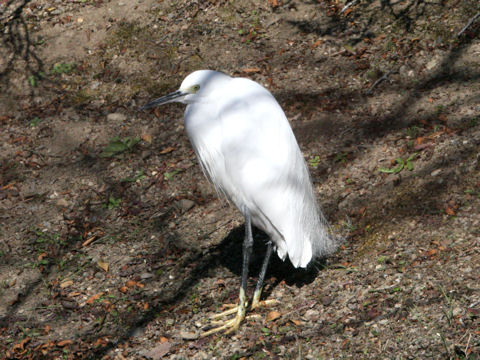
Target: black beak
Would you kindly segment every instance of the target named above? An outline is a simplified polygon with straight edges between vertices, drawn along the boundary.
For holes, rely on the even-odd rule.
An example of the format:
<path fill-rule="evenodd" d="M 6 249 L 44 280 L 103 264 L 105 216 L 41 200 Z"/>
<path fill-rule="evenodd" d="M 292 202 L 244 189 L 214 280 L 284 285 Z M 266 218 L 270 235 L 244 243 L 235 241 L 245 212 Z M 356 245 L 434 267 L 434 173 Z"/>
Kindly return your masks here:
<path fill-rule="evenodd" d="M 185 93 L 179 90 L 177 91 L 176 91 L 156 99 L 149 102 L 143 106 L 138 110 L 142 111 L 148 109 L 167 103 L 171 102 L 180 97 L 184 95 L 185 95 Z"/>

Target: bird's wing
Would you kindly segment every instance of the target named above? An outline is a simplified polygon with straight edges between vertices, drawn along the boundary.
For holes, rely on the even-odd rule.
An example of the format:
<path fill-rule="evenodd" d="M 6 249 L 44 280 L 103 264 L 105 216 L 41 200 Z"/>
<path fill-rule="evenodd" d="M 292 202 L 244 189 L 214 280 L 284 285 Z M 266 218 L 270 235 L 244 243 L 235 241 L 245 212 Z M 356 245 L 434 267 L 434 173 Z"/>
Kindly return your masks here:
<path fill-rule="evenodd" d="M 306 266 L 312 256 L 312 249 L 308 239 L 303 236 L 301 220 L 304 199 L 307 195 L 304 188 L 311 189 L 308 173 L 301 153 L 290 126 L 282 110 L 272 95 L 260 85 L 245 79 L 235 79 L 228 94 L 222 98 L 219 112 L 222 122 L 222 141 L 221 150 L 225 164 L 225 177 L 229 179 L 225 191 L 241 211 L 244 205 L 249 209 L 254 224 L 266 232 L 274 242 L 280 257 L 284 259 L 287 254 L 295 266 Z"/>

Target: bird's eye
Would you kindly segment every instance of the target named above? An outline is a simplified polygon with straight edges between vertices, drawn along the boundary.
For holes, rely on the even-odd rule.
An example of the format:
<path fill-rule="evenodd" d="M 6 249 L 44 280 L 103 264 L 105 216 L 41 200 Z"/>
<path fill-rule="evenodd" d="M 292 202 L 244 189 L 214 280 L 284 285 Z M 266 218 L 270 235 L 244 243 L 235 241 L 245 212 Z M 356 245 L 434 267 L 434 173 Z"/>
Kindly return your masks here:
<path fill-rule="evenodd" d="M 195 93 L 200 89 L 200 85 L 194 85 L 192 88 L 193 92 Z"/>

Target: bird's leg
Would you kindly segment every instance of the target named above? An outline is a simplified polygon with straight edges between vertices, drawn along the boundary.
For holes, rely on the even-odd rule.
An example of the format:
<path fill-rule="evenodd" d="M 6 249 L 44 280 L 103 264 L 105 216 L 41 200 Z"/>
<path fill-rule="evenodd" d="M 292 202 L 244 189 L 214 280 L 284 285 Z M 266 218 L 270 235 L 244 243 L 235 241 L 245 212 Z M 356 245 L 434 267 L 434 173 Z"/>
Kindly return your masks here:
<path fill-rule="evenodd" d="M 236 310 L 237 314 L 234 318 L 225 322 L 224 325 L 217 327 L 206 332 L 201 335 L 203 337 L 219 332 L 223 331 L 227 334 L 238 330 L 240 324 L 245 318 L 247 305 L 246 292 L 248 276 L 249 264 L 253 245 L 253 241 L 250 212 L 245 205 L 244 209 L 245 223 L 245 235 L 243 245 L 243 257 L 242 272 L 241 285 L 239 295 L 239 302 Z M 229 310 L 221 314 L 222 315 L 233 313 L 234 311 Z"/>
<path fill-rule="evenodd" d="M 263 288 L 263 284 L 268 266 L 273 249 L 272 241 L 269 241 L 267 247 L 265 256 L 259 276 L 253 297 L 251 308 L 252 310 L 257 308 L 260 304 L 260 298 Z M 264 302 L 269 305 L 278 302 L 275 300 L 269 300 Z"/>

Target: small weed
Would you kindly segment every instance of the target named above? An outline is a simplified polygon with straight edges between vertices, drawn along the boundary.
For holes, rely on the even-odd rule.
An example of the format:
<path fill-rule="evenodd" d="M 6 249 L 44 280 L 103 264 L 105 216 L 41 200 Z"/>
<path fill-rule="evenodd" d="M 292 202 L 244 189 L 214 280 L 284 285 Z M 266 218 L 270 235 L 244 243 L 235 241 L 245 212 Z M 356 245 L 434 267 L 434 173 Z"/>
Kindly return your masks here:
<path fill-rule="evenodd" d="M 28 77 L 27 80 L 31 87 L 36 87 L 38 86 L 38 82 L 42 79 L 45 78 L 45 73 L 41 72 L 40 72 L 33 74 Z"/>
<path fill-rule="evenodd" d="M 418 126 L 414 125 L 408 128 L 407 129 L 407 136 L 411 138 L 417 138 L 420 133 L 420 128 Z"/>
<path fill-rule="evenodd" d="M 125 137 L 123 140 L 119 137 L 115 137 L 110 140 L 109 144 L 105 147 L 100 155 L 101 157 L 108 158 L 115 156 L 127 151 L 131 151 L 140 141 L 140 138 L 135 138 Z"/>
<path fill-rule="evenodd" d="M 264 334 L 268 336 L 269 334 L 270 336 L 270 329 L 269 329 L 265 327 L 261 328 L 261 330 Z"/>
<path fill-rule="evenodd" d="M 41 120 L 39 117 L 36 117 L 30 121 L 29 126 L 31 127 L 35 127 L 40 124 Z"/>
<path fill-rule="evenodd" d="M 171 180 L 178 172 L 179 174 L 179 170 L 174 170 L 171 172 L 165 172 L 164 175 L 164 180 L 167 181 Z"/>
<path fill-rule="evenodd" d="M 73 63 L 71 64 L 65 63 L 61 62 L 63 63 L 58 63 L 54 64 L 52 69 L 51 72 L 51 73 L 56 75 L 67 74 L 71 73 L 75 68 L 77 66 Z"/>
<path fill-rule="evenodd" d="M 448 296 L 443 286 L 440 285 L 439 288 L 444 298 L 448 308 L 444 312 L 445 315 L 450 326 L 452 324 L 453 316 L 453 303 L 452 299 Z"/>
<path fill-rule="evenodd" d="M 109 196 L 108 200 L 103 206 L 103 208 L 107 208 L 110 210 L 117 208 L 120 204 L 121 202 L 121 198 L 116 199 L 115 197 L 111 196 Z"/>
<path fill-rule="evenodd" d="M 334 157 L 334 162 L 338 162 L 342 163 L 342 164 L 346 162 L 348 153 L 340 153 L 342 154 L 337 154 L 335 158 Z"/>
<path fill-rule="evenodd" d="M 377 258 L 377 262 L 380 264 L 381 264 L 385 263 L 389 261 L 389 258 L 386 256 L 381 256 Z"/>
<path fill-rule="evenodd" d="M 309 165 L 316 169 L 319 165 L 320 161 L 320 157 L 317 155 L 308 160 Z"/>
<path fill-rule="evenodd" d="M 377 170 L 380 172 L 390 174 L 397 174 L 401 172 L 405 168 L 411 171 L 414 169 L 413 162 L 414 158 L 418 155 L 418 153 L 414 153 L 409 157 L 405 160 L 401 158 L 396 158 L 395 161 L 398 165 L 393 168 L 389 168 L 381 167 Z"/>

